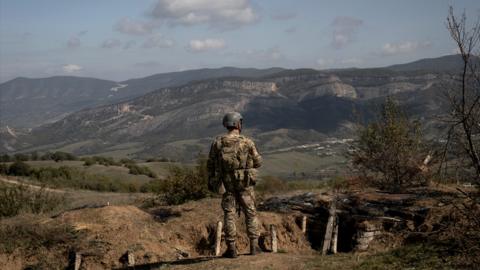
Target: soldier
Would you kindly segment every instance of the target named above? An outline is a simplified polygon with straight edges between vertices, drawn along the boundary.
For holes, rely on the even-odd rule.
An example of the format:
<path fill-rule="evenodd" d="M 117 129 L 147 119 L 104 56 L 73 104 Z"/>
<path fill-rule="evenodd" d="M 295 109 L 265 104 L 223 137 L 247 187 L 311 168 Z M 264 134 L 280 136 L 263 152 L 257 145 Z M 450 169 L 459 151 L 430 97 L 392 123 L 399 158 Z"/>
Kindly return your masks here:
<path fill-rule="evenodd" d="M 237 257 L 235 242 L 236 235 L 235 214 L 237 208 L 243 210 L 246 219 L 247 233 L 250 240 L 250 254 L 254 255 L 260 252 L 258 241 L 259 236 L 257 215 L 255 204 L 254 187 L 256 180 L 256 168 L 260 167 L 262 160 L 252 140 L 240 134 L 242 129 L 242 117 L 240 113 L 234 112 L 226 114 L 223 119 L 223 126 L 228 129 L 228 133 L 217 137 L 212 143 L 207 164 L 209 175 L 209 190 L 217 193 L 222 183 L 225 189 L 223 196 L 221 205 L 224 212 L 225 234 L 226 234 L 227 250 L 222 256 L 224 257 L 233 258 Z"/>

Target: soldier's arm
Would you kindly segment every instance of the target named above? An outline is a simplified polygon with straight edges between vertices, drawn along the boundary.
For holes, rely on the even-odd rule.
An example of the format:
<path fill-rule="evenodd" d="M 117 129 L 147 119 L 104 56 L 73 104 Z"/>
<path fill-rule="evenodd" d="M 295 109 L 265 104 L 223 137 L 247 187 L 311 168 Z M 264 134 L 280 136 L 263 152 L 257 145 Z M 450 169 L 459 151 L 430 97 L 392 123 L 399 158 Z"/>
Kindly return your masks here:
<path fill-rule="evenodd" d="M 248 154 L 251 156 L 253 163 L 253 168 L 259 168 L 262 164 L 262 158 L 258 152 L 258 151 L 253 141 L 251 141 L 250 153 Z"/>

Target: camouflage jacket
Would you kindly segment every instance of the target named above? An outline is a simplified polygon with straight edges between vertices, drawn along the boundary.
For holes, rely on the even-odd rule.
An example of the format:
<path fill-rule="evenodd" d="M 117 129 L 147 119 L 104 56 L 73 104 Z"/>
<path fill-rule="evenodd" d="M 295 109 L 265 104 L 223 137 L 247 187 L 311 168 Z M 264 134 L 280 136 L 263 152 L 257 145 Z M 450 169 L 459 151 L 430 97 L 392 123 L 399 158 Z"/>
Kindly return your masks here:
<path fill-rule="evenodd" d="M 262 159 L 253 141 L 245 136 L 239 134 L 238 130 L 233 130 L 224 135 L 216 137 L 211 146 L 207 163 L 210 185 L 219 187 L 222 183 L 227 191 L 232 191 L 247 187 L 255 184 L 256 178 L 256 168 L 261 167 Z M 234 142 L 238 148 L 238 158 L 240 161 L 240 165 L 237 169 L 233 170 L 226 168 L 222 162 L 222 149 L 225 145 L 225 142 Z"/>

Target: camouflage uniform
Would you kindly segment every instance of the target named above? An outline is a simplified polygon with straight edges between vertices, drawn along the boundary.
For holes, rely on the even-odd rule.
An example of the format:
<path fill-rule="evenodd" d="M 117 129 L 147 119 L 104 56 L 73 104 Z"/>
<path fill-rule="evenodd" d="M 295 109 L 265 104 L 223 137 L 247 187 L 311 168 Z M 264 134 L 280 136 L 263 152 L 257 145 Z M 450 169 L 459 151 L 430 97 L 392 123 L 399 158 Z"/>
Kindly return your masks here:
<path fill-rule="evenodd" d="M 226 241 L 235 241 L 236 235 L 235 216 L 237 206 L 245 213 L 247 228 L 247 234 L 250 239 L 258 239 L 259 235 L 257 215 L 256 211 L 253 185 L 255 184 L 256 176 L 256 168 L 260 167 L 262 160 L 252 140 L 244 136 L 239 134 L 238 130 L 231 130 L 226 135 L 218 136 L 213 142 L 211 147 L 207 164 L 209 173 L 210 185 L 218 187 L 223 184 L 225 188 L 225 192 L 222 199 L 222 208 L 224 212 L 224 217 Z M 237 155 L 241 165 L 239 169 L 231 170 L 223 168 L 221 153 L 225 143 L 234 143 L 238 148 Z"/>

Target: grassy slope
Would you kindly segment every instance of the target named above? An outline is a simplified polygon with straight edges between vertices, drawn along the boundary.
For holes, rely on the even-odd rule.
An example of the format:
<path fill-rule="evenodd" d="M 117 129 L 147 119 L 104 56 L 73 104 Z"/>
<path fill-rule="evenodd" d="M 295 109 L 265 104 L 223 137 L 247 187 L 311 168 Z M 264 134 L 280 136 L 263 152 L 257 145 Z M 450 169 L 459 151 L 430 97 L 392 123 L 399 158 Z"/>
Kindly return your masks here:
<path fill-rule="evenodd" d="M 306 176 L 310 178 L 318 178 L 319 173 L 323 170 L 342 168 L 344 160 L 342 157 L 334 156 L 327 156 L 321 157 L 312 153 L 292 151 L 293 152 L 287 152 L 268 154 L 264 156 L 264 165 L 260 170 L 260 175 L 270 175 L 282 177 L 291 177 L 295 171 L 297 177 L 301 177 L 304 172 Z"/>

